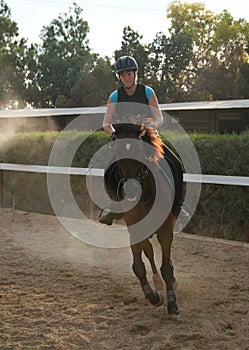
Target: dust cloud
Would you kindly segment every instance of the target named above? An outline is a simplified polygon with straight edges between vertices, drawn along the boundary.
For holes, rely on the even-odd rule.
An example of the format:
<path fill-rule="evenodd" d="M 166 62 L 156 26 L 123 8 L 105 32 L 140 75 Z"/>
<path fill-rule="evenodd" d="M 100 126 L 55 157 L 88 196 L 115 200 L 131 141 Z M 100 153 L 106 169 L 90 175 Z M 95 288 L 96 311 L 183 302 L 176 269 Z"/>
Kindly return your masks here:
<path fill-rule="evenodd" d="M 5 118 L 4 119 L 0 119 L 0 150 L 4 145 L 4 144 L 12 139 L 20 130 L 23 124 L 23 121 L 21 120 L 17 120 L 13 123 L 10 122 L 9 119 Z"/>
<path fill-rule="evenodd" d="M 59 131 L 59 126 L 57 122 L 51 117 L 23 117 L 19 118 L 15 117 L 0 117 L 0 150 L 8 142 L 18 133 L 25 132 L 36 132 L 55 131 Z"/>

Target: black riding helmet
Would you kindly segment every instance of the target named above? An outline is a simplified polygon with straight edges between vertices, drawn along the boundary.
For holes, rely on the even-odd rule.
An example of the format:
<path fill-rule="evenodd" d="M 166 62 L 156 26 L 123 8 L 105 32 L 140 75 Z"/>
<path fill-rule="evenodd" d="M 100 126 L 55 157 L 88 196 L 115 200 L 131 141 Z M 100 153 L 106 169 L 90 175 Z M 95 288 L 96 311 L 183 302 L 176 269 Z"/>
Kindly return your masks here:
<path fill-rule="evenodd" d="M 117 59 L 116 63 L 115 68 L 116 73 L 119 74 L 125 71 L 136 71 L 138 70 L 138 66 L 136 61 L 133 57 L 129 56 L 121 56 L 121 57 Z"/>

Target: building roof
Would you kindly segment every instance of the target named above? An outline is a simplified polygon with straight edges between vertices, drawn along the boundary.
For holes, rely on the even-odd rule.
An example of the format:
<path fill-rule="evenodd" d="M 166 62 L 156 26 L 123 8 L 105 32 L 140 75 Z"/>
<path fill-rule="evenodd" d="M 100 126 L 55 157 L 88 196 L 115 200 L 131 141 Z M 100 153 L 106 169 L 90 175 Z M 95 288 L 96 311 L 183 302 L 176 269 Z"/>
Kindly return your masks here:
<path fill-rule="evenodd" d="M 40 109 L 30 109 L 8 110 L 0 110 L 0 118 L 8 118 L 31 117 L 36 117 L 69 115 L 92 114 L 103 114 L 106 110 L 106 106 L 101 106 L 99 107 L 93 107 L 71 108 L 56 108 L 46 109 L 48 108 Z M 209 101 L 187 102 L 160 104 L 161 111 L 173 111 L 196 110 L 211 110 L 234 109 L 249 109 L 249 99 L 241 99 L 239 100 L 231 100 Z"/>
<path fill-rule="evenodd" d="M 239 100 L 229 100 L 211 101 L 207 101 L 187 102 L 173 103 L 165 104 L 161 104 L 160 107 L 162 110 L 169 111 L 190 110 L 208 110 L 213 109 L 211 110 L 220 109 L 237 109 L 241 108 L 244 109 L 248 109 L 249 107 L 249 99 L 243 99 Z"/>

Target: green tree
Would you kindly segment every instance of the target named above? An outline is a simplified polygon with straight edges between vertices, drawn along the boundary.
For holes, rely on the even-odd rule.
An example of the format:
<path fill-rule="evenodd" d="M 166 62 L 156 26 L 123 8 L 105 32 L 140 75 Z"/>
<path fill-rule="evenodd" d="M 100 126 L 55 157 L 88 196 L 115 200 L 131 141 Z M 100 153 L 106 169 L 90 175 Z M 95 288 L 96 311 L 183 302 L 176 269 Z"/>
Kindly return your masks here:
<path fill-rule="evenodd" d="M 172 21 L 169 30 L 171 37 L 178 36 L 180 35 L 184 41 L 184 35 L 189 41 L 189 45 L 192 45 L 192 54 L 188 53 L 189 61 L 178 75 L 179 76 L 175 91 L 172 93 L 172 97 L 175 101 L 184 100 L 191 100 L 196 98 L 193 96 L 195 93 L 195 85 L 201 71 L 207 66 L 212 54 L 211 48 L 212 44 L 212 37 L 215 25 L 215 16 L 211 11 L 207 11 L 203 3 L 189 3 L 178 0 L 174 0 L 169 6 L 167 10 L 167 17 Z"/>
<path fill-rule="evenodd" d="M 24 101 L 23 97 L 25 94 L 25 64 L 26 42 L 23 38 L 21 39 L 18 38 L 18 25 L 11 18 L 11 12 L 7 4 L 2 0 L 0 0 L 0 108 L 10 107 L 11 108 L 24 107 Z"/>
<path fill-rule="evenodd" d="M 221 14 L 216 15 L 211 12 L 206 10 L 203 4 L 199 3 L 183 3 L 179 0 L 175 0 L 168 8 L 168 16 L 171 20 L 170 34 L 184 33 L 190 35 L 193 45 L 193 54 L 190 63 L 182 73 L 185 78 L 185 83 L 184 87 L 186 100 L 216 99 L 226 99 L 237 98 L 235 83 L 240 72 L 241 63 L 249 59 L 246 49 L 249 39 L 249 30 L 248 23 L 243 19 L 235 20 L 229 12 L 225 9 Z"/>
<path fill-rule="evenodd" d="M 44 27 L 41 34 L 42 44 L 39 56 L 39 68 L 40 72 L 37 77 L 37 83 L 41 90 L 41 98 L 40 102 L 42 107 L 50 106 L 55 107 L 58 96 L 64 96 L 65 99 L 69 98 L 72 87 L 76 84 L 80 77 L 81 72 L 88 66 L 93 64 L 94 58 L 90 53 L 89 43 L 87 36 L 89 29 L 88 23 L 81 18 L 82 9 L 74 3 L 74 7 L 69 9 L 70 12 L 59 15 L 58 19 L 54 19 L 49 25 Z"/>
<path fill-rule="evenodd" d="M 243 98 L 248 99 L 249 97 L 249 62 L 245 62 L 239 65 L 239 73 L 237 78 L 235 82 L 235 86 L 238 99 L 239 98 Z"/>
<path fill-rule="evenodd" d="M 115 54 L 115 60 L 116 60 L 121 56 L 125 55 L 129 55 L 135 58 L 137 62 L 139 67 L 138 74 L 138 79 L 144 81 L 146 78 L 146 66 L 148 62 L 148 49 L 145 45 L 141 43 L 143 36 L 139 34 L 139 33 L 135 31 L 129 26 L 126 27 L 125 28 L 124 26 L 122 39 L 121 46 L 120 50 L 116 50 L 114 56 Z"/>
<path fill-rule="evenodd" d="M 215 56 L 210 61 L 208 65 L 200 70 L 198 75 L 195 80 L 195 84 L 190 94 L 188 94 L 188 100 L 218 100 L 233 99 L 237 98 L 235 87 L 233 67 L 227 68 L 224 63 L 219 62 Z"/>
<path fill-rule="evenodd" d="M 225 9 L 221 14 L 217 16 L 216 27 L 215 25 L 213 40 L 212 45 L 212 49 L 216 54 L 217 59 L 221 62 L 224 63 L 227 68 L 234 66 L 236 71 L 239 64 L 248 59 L 247 47 L 249 40 L 249 24 L 243 19 L 235 20 L 231 14 Z"/>
<path fill-rule="evenodd" d="M 57 100 L 57 107 L 64 107 L 68 106 L 73 107 L 86 107 L 104 105 L 106 104 L 108 96 L 112 90 L 116 89 L 117 82 L 113 74 L 113 70 L 112 66 L 108 57 L 104 58 L 100 58 L 96 59 L 95 63 L 91 71 L 87 70 L 82 72 L 80 78 L 75 85 L 71 89 L 70 97 L 68 99 L 63 96 L 59 96 Z"/>
<path fill-rule="evenodd" d="M 160 32 L 149 46 L 150 55 L 149 56 L 149 63 L 147 73 L 147 82 L 154 87 L 157 91 L 158 98 L 161 103 L 171 101 L 182 99 L 179 95 L 181 89 L 184 90 L 184 78 L 181 74 L 189 63 L 192 56 L 192 44 L 191 37 L 187 34 L 183 33 L 175 34 L 167 38 L 166 35 Z"/>
<path fill-rule="evenodd" d="M 212 37 L 216 22 L 216 15 L 210 11 L 205 9 L 204 4 L 198 2 L 194 3 L 183 2 L 179 0 L 174 0 L 169 6 L 167 10 L 167 16 L 171 21 L 171 26 L 169 29 L 170 35 L 176 35 L 182 33 L 191 37 L 192 42 L 193 46 L 193 55 L 190 68 L 193 74 L 200 68 L 206 65 L 207 62 L 212 53 L 211 51 L 212 45 Z"/>
<path fill-rule="evenodd" d="M 247 45 L 249 38 L 249 24 L 243 19 L 235 20 L 227 10 L 225 10 L 217 16 L 212 39 L 212 54 L 206 65 L 199 73 L 195 82 L 195 88 L 192 92 L 192 98 L 196 97 L 198 99 L 212 99 L 216 100 L 225 99 L 234 99 L 243 97 L 248 95 L 246 91 L 246 77 L 245 72 L 248 59 L 247 49 Z M 245 89 L 243 86 L 245 83 Z"/>
<path fill-rule="evenodd" d="M 39 46 L 36 44 L 31 44 L 29 48 L 26 51 L 25 61 L 26 67 L 25 72 L 26 70 L 25 79 L 25 98 L 26 102 L 32 106 L 37 107 L 42 107 L 42 92 L 41 88 L 39 84 L 41 79 L 41 73 L 39 59 Z"/>

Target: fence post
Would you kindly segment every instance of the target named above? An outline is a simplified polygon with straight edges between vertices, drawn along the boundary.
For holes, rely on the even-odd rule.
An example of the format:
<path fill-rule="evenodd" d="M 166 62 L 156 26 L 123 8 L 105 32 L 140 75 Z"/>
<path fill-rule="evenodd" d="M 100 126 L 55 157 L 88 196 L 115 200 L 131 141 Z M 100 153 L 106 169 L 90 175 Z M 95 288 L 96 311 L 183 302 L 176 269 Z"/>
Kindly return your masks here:
<path fill-rule="evenodd" d="M 2 209 L 3 205 L 3 171 L 0 167 L 0 206 Z M 0 163 L 4 162 L 2 161 L 4 160 L 0 159 Z"/>

